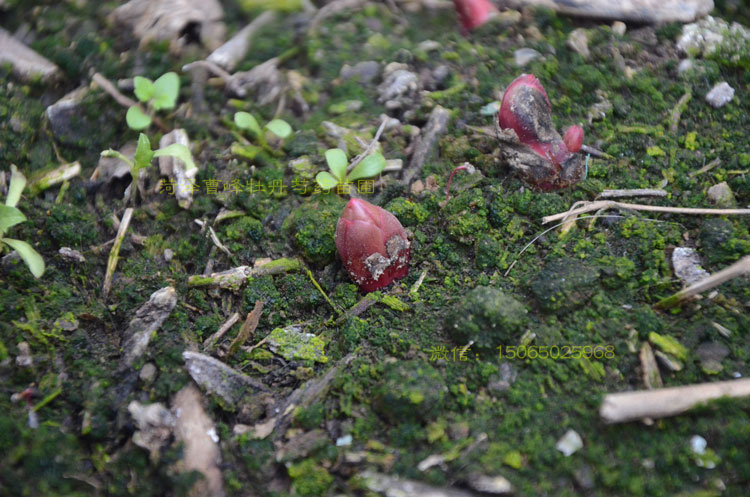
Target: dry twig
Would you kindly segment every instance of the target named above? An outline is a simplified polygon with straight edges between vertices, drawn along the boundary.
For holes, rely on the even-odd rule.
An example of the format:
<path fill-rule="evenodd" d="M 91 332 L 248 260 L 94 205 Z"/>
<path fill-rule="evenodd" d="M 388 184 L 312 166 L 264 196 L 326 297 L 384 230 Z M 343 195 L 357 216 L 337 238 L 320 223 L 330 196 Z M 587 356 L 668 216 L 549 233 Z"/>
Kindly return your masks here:
<path fill-rule="evenodd" d="M 678 387 L 610 394 L 604 397 L 600 410 L 600 416 L 605 423 L 619 423 L 647 419 L 661 418 L 680 414 L 700 404 L 726 396 L 733 398 L 750 396 L 750 379 L 740 379 L 738 380 L 700 384 Z"/>
<path fill-rule="evenodd" d="M 583 213 L 599 210 L 605 208 L 612 208 L 627 209 L 639 211 L 659 212 L 680 214 L 699 215 L 750 215 L 750 209 L 723 209 L 695 208 L 656 206 L 618 202 L 609 200 L 600 200 L 602 201 L 582 202 L 583 206 L 561 213 L 544 217 L 541 224 L 544 224 L 577 215 Z"/>
<path fill-rule="evenodd" d="M 683 301 L 704 291 L 708 290 L 735 278 L 743 275 L 750 274 L 750 256 L 746 256 L 728 267 L 719 271 L 704 279 L 657 303 L 655 307 L 664 309 L 674 307 Z"/>
<path fill-rule="evenodd" d="M 114 244 L 110 252 L 103 288 L 103 298 L 106 299 L 111 288 L 112 279 L 119 257 L 119 251 L 132 217 L 133 212 L 133 208 L 127 208 L 125 211 L 119 226 L 117 236 L 115 237 Z"/>

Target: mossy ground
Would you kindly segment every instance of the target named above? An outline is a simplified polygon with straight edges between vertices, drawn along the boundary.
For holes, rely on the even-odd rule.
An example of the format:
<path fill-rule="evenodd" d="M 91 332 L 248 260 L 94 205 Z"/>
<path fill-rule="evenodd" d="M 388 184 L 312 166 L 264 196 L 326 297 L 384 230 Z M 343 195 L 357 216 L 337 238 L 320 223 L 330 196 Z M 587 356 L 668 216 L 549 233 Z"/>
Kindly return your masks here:
<path fill-rule="evenodd" d="M 100 151 L 137 138 L 125 125 L 124 110 L 102 92 L 92 92 L 83 105 L 82 124 L 97 130 L 69 143 L 56 143 L 43 116 L 45 106 L 87 81 L 95 69 L 114 81 L 140 73 L 152 79 L 197 57 L 194 51 L 176 59 L 160 44 L 138 51 L 136 42 L 104 21 L 116 2 L 61 2 L 27 9 L 14 1 L 0 20 L 12 32 L 24 23 L 37 35 L 32 47 L 59 65 L 65 76 L 59 85 L 23 84 L 0 66 L 0 165 L 17 164 L 28 177 L 61 161 L 79 160 L 84 170 L 57 204 L 57 188 L 19 203 L 29 220 L 13 229 L 12 236 L 32 242 L 47 262 L 47 273 L 37 282 L 21 263 L 0 271 L 0 411 L 0 492 L 9 495 L 184 495 L 195 477 L 170 471 L 181 452 L 174 446 L 152 465 L 146 452 L 129 442 L 134 427 L 125 409 L 129 400 L 166 403 L 189 380 L 180 353 L 209 337 L 233 311 L 246 315 L 260 298 L 266 305 L 253 344 L 277 327 L 300 323 L 325 341 L 328 363 L 320 365 L 280 361 L 264 348 L 235 354 L 228 363 L 268 383 L 277 400 L 352 352 L 356 358 L 339 372 L 325 398 L 295 413 L 291 430 L 326 429 L 352 435 L 352 447 L 337 447 L 335 438 L 285 467 L 276 463 L 274 443 L 232 434 L 238 415 L 213 402 L 208 406 L 220 433 L 226 489 L 237 493 L 248 487 L 266 495 L 366 494 L 355 474 L 366 467 L 438 485 L 460 484 L 475 473 L 506 476 L 521 495 L 745 495 L 750 483 L 750 400 L 723 401 L 656 424 L 602 425 L 597 414 L 603 393 L 643 388 L 637 351 L 653 332 L 678 340 L 689 351 L 682 372 L 661 372 L 665 385 L 680 385 L 750 375 L 750 287 L 744 279 L 724 284 L 714 299 L 667 312 L 655 311 L 652 305 L 681 288 L 669 265 L 670 248 L 685 244 L 697 247 L 711 273 L 750 253 L 749 217 L 714 218 L 671 215 L 623 216 L 581 222 L 565 234 L 547 232 L 518 256 L 527 243 L 546 229 L 539 220 L 596 195 L 602 188 L 666 188 L 664 205 L 707 206 L 707 188 L 727 180 L 741 206 L 749 205 L 750 72 L 718 56 L 703 62 L 705 74 L 676 79 L 677 60 L 668 48 L 680 31 L 677 24 L 656 29 L 656 47 L 631 31 L 619 38 L 606 24 L 578 23 L 546 11 L 531 13 L 510 29 L 490 28 L 468 38 L 459 34 L 452 10 L 442 10 L 401 18 L 379 3 L 329 19 L 284 66 L 307 78 L 301 92 L 311 106 L 308 116 L 283 115 L 300 133 L 266 166 L 254 168 L 225 154 L 234 138 L 222 124 L 236 109 L 217 88 L 207 87 L 205 113 L 178 112 L 164 119 L 189 131 L 201 169 L 197 180 L 271 180 L 285 178 L 284 163 L 303 154 L 320 166 L 327 145 L 319 124 L 326 119 L 347 127 L 376 126 L 383 109 L 374 86 L 337 80 L 341 66 L 365 60 L 406 62 L 415 70 L 447 65 L 451 72 L 443 91 L 423 97 L 410 124 L 423 125 L 435 103 L 451 109 L 454 122 L 439 144 L 442 155 L 426 164 L 422 175 L 435 174 L 441 186 L 454 166 L 470 160 L 486 177 L 476 185 L 456 175 L 451 200 L 443 207 L 443 189 L 414 198 L 405 186 L 392 181 L 374 197 L 398 215 L 413 234 L 411 274 L 386 291 L 409 305 L 401 312 L 380 303 L 334 326 L 336 314 L 304 272 L 254 278 L 238 293 L 188 288 L 187 277 L 202 272 L 211 256 L 217 271 L 263 258 L 301 256 L 337 308 L 348 309 L 361 298 L 335 258 L 332 236 L 344 198 L 304 194 L 199 194 L 188 212 L 166 195 L 152 195 L 136 209 L 131 229 L 146 238 L 142 246 L 126 239 L 109 299 L 100 295 L 109 247 L 95 248 L 115 237 L 111 214 L 123 208 L 116 191 L 93 191 L 86 186 Z M 587 120 L 588 109 L 603 95 L 613 106 L 605 118 L 585 125 L 586 141 L 615 157 L 612 161 L 591 160 L 587 181 L 558 193 L 534 193 L 495 162 L 497 144 L 467 127 L 492 124 L 479 110 L 521 72 L 533 73 L 545 84 L 558 128 Z M 529 311 L 500 346 L 521 345 L 522 336 L 534 346 L 611 345 L 613 358 L 582 360 L 500 360 L 467 352 L 464 362 L 444 326 L 447 318 L 477 286 L 496 287 Z M 128 399 L 118 399 L 111 363 L 120 357 L 120 332 L 153 291 L 168 285 L 175 286 L 180 301 L 137 365 L 152 361 L 159 371 L 153 383 L 138 382 Z M 299 44 L 289 21 L 262 31 L 241 69 L 248 69 Z M 215 227 L 233 257 L 216 252 L 192 219 L 213 219 L 223 205 L 245 214 Z M 28 428 L 26 407 L 9 399 L 34 382 L 41 398 L 62 391 L 38 412 L 40 428 Z M 717 375 L 704 372 L 695 351 L 705 341 L 723 342 L 730 351 Z M 699 468 L 688 444 L 694 434 L 702 435 L 719 458 L 715 469 Z M 702 96 L 721 79 L 738 90 L 732 103 L 718 110 L 707 105 Z M 580 25 L 589 28 L 591 56 L 587 61 L 566 46 L 567 33 Z M 566 459 L 555 448 L 556 441 L 571 427 L 583 437 L 584 448 Z M 554 280 L 559 259 L 569 268 L 580 264 L 584 290 Z M 405 158 L 405 136 L 387 132 L 381 141 L 386 158 Z M 513 50 L 525 45 L 544 54 L 522 70 L 513 66 Z M 674 135 L 669 130 L 671 110 L 686 91 L 692 94 Z M 14 366 L 20 341 L 29 342 L 35 362 L 30 369 Z M 80 250 L 88 260 L 82 264 L 65 262 L 56 252 L 64 245 Z M 448 454 L 447 464 L 420 472 L 417 464 L 431 454 Z M 227 2 L 232 32 L 250 18 L 233 2 Z M 630 80 L 616 65 L 614 46 L 638 69 Z M 258 107 L 250 98 L 241 105 L 266 122 L 277 106 Z M 333 116 L 330 105 L 361 99 L 362 109 Z M 67 332 L 53 326 L 58 317 L 73 315 L 79 328 Z M 343 462 L 345 451 L 366 451 L 364 462 L 351 466 Z M 416 46 L 424 40 L 437 40 L 441 50 L 428 53 Z M 190 101 L 189 77 L 182 73 L 181 102 Z M 281 472 L 286 491 L 265 489 Z M 718 157 L 722 163 L 704 174 L 691 174 Z M 447 349 L 449 361 L 434 361 L 435 348 Z M 469 451 L 464 450 L 484 432 L 488 441 Z M 408 292 L 423 272 L 427 274 L 417 293 Z M 168 247 L 175 255 L 168 263 L 163 254 Z"/>

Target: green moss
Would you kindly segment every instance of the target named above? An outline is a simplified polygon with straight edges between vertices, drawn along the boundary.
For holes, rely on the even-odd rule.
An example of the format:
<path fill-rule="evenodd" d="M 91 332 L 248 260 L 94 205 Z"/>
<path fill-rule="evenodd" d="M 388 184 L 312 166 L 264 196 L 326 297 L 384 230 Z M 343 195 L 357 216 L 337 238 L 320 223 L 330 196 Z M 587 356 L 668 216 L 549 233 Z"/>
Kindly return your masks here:
<path fill-rule="evenodd" d="M 528 321 L 527 311 L 521 303 L 501 290 L 489 287 L 479 286 L 466 294 L 457 304 L 454 310 L 447 315 L 445 323 L 445 331 L 456 345 L 463 346 L 473 342 L 473 347 L 484 353 L 494 353 L 497 347 L 511 342 L 522 329 Z"/>
<path fill-rule="evenodd" d="M 330 194 L 322 199 L 311 200 L 293 211 L 284 223 L 285 231 L 293 237 L 305 258 L 319 264 L 326 264 L 333 261 L 336 251 L 334 240 L 337 222 L 344 206 L 344 201 Z"/>
<path fill-rule="evenodd" d="M 288 473 L 292 481 L 292 491 L 295 495 L 306 496 L 318 496 L 323 495 L 333 482 L 333 478 L 326 469 L 316 464 L 314 460 L 307 459 L 299 463 L 289 466 Z"/>
<path fill-rule="evenodd" d="M 419 225 L 425 222 L 429 216 L 429 212 L 420 204 L 411 201 L 402 197 L 400 197 L 391 201 L 383 208 L 395 215 L 404 226 L 410 226 Z"/>
<path fill-rule="evenodd" d="M 437 411 L 441 408 L 445 394 L 445 386 L 439 373 L 431 365 L 419 360 L 408 361 L 395 361 L 384 365 L 383 377 L 379 385 L 374 389 L 373 394 L 372 406 L 379 414 L 393 423 L 433 419 Z"/>
<path fill-rule="evenodd" d="M 45 221 L 45 228 L 47 233 L 61 246 L 65 246 L 73 248 L 84 248 L 95 243 L 98 237 L 97 222 L 97 218 L 86 211 L 67 205 L 54 205 Z"/>
<path fill-rule="evenodd" d="M 443 216 L 447 232 L 453 239 L 462 243 L 469 244 L 474 243 L 478 236 L 489 228 L 489 223 L 487 219 L 487 212 L 486 203 L 482 192 L 478 187 L 462 192 L 449 200 L 448 204 L 444 208 Z"/>
<path fill-rule="evenodd" d="M 264 237 L 264 229 L 262 223 L 256 219 L 248 216 L 244 216 L 238 220 L 233 222 L 224 228 L 223 231 L 224 235 L 230 240 L 235 241 L 246 241 L 259 242 Z"/>
<path fill-rule="evenodd" d="M 551 312 L 574 308 L 584 304 L 596 289 L 596 283 L 599 277 L 598 270 L 582 262 L 571 259 L 557 259 L 548 263 L 531 284 L 531 288 L 541 308 L 547 312 Z"/>

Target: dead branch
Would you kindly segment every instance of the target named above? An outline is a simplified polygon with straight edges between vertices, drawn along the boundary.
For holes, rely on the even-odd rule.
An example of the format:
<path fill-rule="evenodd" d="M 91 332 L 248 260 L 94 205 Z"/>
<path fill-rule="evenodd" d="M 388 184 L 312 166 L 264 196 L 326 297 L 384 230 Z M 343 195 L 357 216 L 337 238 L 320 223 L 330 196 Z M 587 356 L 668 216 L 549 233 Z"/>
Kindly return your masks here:
<path fill-rule="evenodd" d="M 609 200 L 601 200 L 603 201 L 584 202 L 581 207 L 551 216 L 547 216 L 542 219 L 542 224 L 544 224 L 580 214 L 598 210 L 605 208 L 612 208 L 627 209 L 639 211 L 659 212 L 680 214 L 697 215 L 750 215 L 750 209 L 720 209 L 656 206 L 618 202 Z"/>

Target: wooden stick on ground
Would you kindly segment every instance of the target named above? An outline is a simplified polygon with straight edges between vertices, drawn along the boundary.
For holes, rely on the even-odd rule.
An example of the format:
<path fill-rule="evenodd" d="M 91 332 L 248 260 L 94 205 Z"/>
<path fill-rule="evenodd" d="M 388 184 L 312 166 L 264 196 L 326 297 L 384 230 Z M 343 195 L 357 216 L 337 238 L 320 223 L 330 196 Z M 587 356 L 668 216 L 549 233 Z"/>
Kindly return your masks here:
<path fill-rule="evenodd" d="M 553 215 L 544 217 L 541 224 L 544 224 L 580 214 L 588 212 L 595 211 L 605 208 L 615 208 L 654 212 L 696 215 L 750 215 L 750 209 L 721 209 L 656 206 L 638 204 L 626 203 L 608 200 L 603 200 L 585 203 L 581 207 Z"/>
<path fill-rule="evenodd" d="M 209 351 L 215 346 L 216 342 L 220 339 L 239 321 L 240 317 L 239 313 L 235 312 L 230 317 L 226 322 L 222 324 L 220 328 L 217 331 L 204 341 L 203 347 L 204 351 Z"/>
<path fill-rule="evenodd" d="M 600 410 L 600 416 L 605 423 L 618 423 L 641 420 L 648 418 L 653 419 L 678 415 L 700 404 L 725 396 L 734 398 L 750 396 L 750 378 L 729 381 L 699 384 L 686 386 L 660 389 L 609 394 L 604 397 Z"/>
<path fill-rule="evenodd" d="M 231 355 L 242 345 L 243 345 L 253 331 L 257 328 L 262 312 L 264 305 L 264 301 L 260 300 L 257 300 L 253 309 L 247 316 L 240 330 L 235 338 L 230 344 L 227 356 Z"/>
<path fill-rule="evenodd" d="M 728 267 L 723 269 L 679 292 L 658 302 L 655 307 L 664 309 L 673 307 L 686 299 L 717 286 L 732 279 L 746 274 L 750 276 L 750 256 L 746 256 Z"/>
<path fill-rule="evenodd" d="M 132 217 L 133 212 L 133 208 L 127 208 L 119 225 L 118 232 L 109 256 L 103 288 L 103 298 L 106 299 L 111 288 L 112 279 L 119 257 L 119 251 Z"/>
<path fill-rule="evenodd" d="M 629 197 L 646 196 L 661 197 L 665 197 L 669 194 L 665 190 L 661 189 L 620 189 L 616 190 L 604 190 L 596 197 L 602 199 L 607 199 Z"/>

